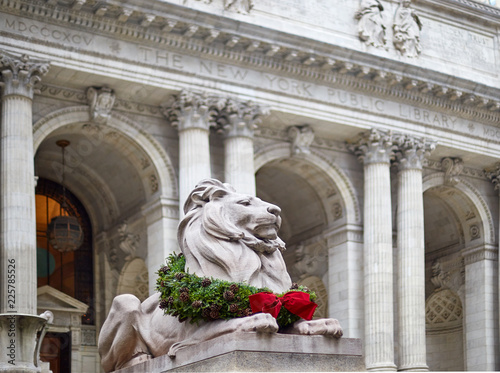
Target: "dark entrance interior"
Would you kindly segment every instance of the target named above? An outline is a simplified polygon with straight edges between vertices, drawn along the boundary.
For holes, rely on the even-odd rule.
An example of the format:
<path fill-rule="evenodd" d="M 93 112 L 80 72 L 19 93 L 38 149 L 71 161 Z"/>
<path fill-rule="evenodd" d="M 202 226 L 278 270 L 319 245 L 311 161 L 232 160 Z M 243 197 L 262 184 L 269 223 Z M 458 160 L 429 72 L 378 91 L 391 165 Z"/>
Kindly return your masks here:
<path fill-rule="evenodd" d="M 71 337 L 70 333 L 58 333 L 50 332 L 45 335 L 40 352 L 40 359 L 44 362 L 49 362 L 51 371 L 54 373 L 71 373 Z"/>

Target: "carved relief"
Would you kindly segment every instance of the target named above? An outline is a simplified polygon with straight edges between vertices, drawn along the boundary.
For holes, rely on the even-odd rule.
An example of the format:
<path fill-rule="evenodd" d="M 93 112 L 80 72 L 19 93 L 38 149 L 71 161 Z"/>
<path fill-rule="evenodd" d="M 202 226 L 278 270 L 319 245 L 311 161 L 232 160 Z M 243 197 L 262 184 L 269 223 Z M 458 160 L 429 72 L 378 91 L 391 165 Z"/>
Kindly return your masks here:
<path fill-rule="evenodd" d="M 460 158 L 452 158 L 449 157 L 442 159 L 441 164 L 442 169 L 445 173 L 445 178 L 444 183 L 447 185 L 453 186 L 459 183 L 459 176 L 462 172 L 464 167 L 463 162 Z"/>
<path fill-rule="evenodd" d="M 432 275 L 430 280 L 435 287 L 436 287 L 436 291 L 446 287 L 448 287 L 448 282 L 450 278 L 450 274 L 448 272 L 444 272 L 442 269 L 441 264 L 439 261 L 435 260 L 432 264 Z"/>
<path fill-rule="evenodd" d="M 119 248 L 126 254 L 125 261 L 130 260 L 135 257 L 138 243 L 139 243 L 140 236 L 137 234 L 133 234 L 128 231 L 128 224 L 124 222 L 118 227 L 119 239 Z"/>
<path fill-rule="evenodd" d="M 154 193 L 158 191 L 159 187 L 159 183 L 157 178 L 155 174 L 153 174 L 149 176 L 150 188 L 151 186 L 151 192 Z"/>
<path fill-rule="evenodd" d="M 295 261 L 294 268 L 301 278 L 314 275 L 317 276 L 322 276 L 328 270 L 328 259 L 325 247 L 321 244 L 317 244 L 306 246 L 301 244 L 297 248 L 295 254 Z"/>
<path fill-rule="evenodd" d="M 291 147 L 291 155 L 304 154 L 310 154 L 309 146 L 313 143 L 315 134 L 308 124 L 301 126 L 293 126 L 289 128 L 288 133 L 289 138 L 292 142 Z"/>
<path fill-rule="evenodd" d="M 462 306 L 460 299 L 453 291 L 446 289 L 447 290 L 442 290 L 430 296 L 426 303 L 426 324 L 452 324 L 455 322 L 461 322 L 463 313 Z"/>
<path fill-rule="evenodd" d="M 338 220 L 338 219 L 342 218 L 343 214 L 343 212 L 342 207 L 340 203 L 335 203 L 333 206 L 333 210 L 334 220 Z"/>
<path fill-rule="evenodd" d="M 393 41 L 395 47 L 403 56 L 410 57 L 417 57 L 421 53 L 420 36 L 420 31 L 422 28 L 422 24 L 419 17 L 415 11 L 410 8 L 411 2 L 410 0 L 400 0 L 400 5 L 395 14 L 393 29 L 394 32 Z"/>
<path fill-rule="evenodd" d="M 469 229 L 470 237 L 471 235 L 471 240 L 474 240 L 480 238 L 480 229 L 478 225 L 471 225 Z"/>
<path fill-rule="evenodd" d="M 253 8 L 254 4 L 253 0 L 224 0 L 224 9 L 227 10 L 231 9 L 239 13 L 249 13 L 252 8 Z"/>
<path fill-rule="evenodd" d="M 386 47 L 386 27 L 382 15 L 383 7 L 379 0 L 361 0 L 360 9 L 356 12 L 355 17 L 358 21 L 358 32 L 360 40 L 364 42 L 367 45 L 372 45 L 376 47 Z"/>
<path fill-rule="evenodd" d="M 490 179 L 494 186 L 495 190 L 499 190 L 500 188 L 500 163 L 498 163 L 494 166 L 496 167 L 492 170 L 488 171 L 485 170 L 486 177 L 488 177 Z"/>
<path fill-rule="evenodd" d="M 107 87 L 103 87 L 99 88 L 89 87 L 87 90 L 87 98 L 89 107 L 89 111 L 91 120 L 97 123 L 101 124 L 105 124 L 110 116 L 115 100 L 115 96 L 114 92 L 111 88 Z"/>

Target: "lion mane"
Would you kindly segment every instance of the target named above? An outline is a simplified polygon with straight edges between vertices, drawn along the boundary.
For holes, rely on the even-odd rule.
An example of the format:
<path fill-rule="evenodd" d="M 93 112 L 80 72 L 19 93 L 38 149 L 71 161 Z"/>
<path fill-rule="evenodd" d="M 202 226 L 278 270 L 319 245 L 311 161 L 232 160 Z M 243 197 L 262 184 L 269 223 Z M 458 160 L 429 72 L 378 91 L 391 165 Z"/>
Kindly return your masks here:
<path fill-rule="evenodd" d="M 273 215 L 278 229 L 281 222 L 278 207 L 262 201 L 257 198 L 236 193 L 233 187 L 214 179 L 207 179 L 200 182 L 191 193 L 184 206 L 185 216 L 179 225 L 178 234 L 178 241 L 181 249 L 186 258 L 186 266 L 189 271 L 198 275 L 212 277 L 234 282 L 244 282 L 257 287 L 267 287 L 275 291 L 283 292 L 291 287 L 291 280 L 281 253 L 285 250 L 285 243 L 278 237 L 272 239 L 262 238 L 255 235 L 248 226 L 248 219 L 255 215 L 264 217 Z M 247 216 L 235 216 L 234 207 L 234 197 L 250 198 L 253 204 Z"/>

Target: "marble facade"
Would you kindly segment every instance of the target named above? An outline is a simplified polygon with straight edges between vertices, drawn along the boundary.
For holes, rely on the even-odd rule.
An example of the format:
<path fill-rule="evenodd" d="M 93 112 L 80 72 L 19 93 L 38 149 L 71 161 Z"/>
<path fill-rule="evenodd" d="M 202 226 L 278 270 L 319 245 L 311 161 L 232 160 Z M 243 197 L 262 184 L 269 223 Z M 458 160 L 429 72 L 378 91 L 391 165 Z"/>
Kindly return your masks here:
<path fill-rule="evenodd" d="M 9 260 L 15 259 L 26 290 L 16 294 L 17 312 L 36 314 L 34 185 L 36 177 L 61 182 L 57 174 L 60 153 L 54 142 L 65 137 L 72 143 L 65 184 L 87 210 L 92 228 L 95 326 L 54 321 L 53 332 L 73 330 L 72 373 L 94 371 L 99 362 L 95 341 L 115 295 L 125 291 L 144 297 L 154 291 L 155 273 L 165 257 L 177 248 L 176 231 L 186 194 L 201 178 L 214 177 L 232 184 L 241 192 L 254 194 L 282 208 L 283 223 L 280 235 L 289 247 L 284 255 L 292 280 L 311 284 L 323 295 L 324 312 L 340 321 L 347 338 L 362 338 L 367 370 L 500 370 L 498 280 L 500 140 L 500 10 L 496 1 L 452 0 L 295 1 L 223 0 L 167 0 L 160 2 L 108 0 L 0 0 L 1 124 L 0 272 L 4 283 Z M 2 314 L 9 306 L 6 287 L 0 289 Z"/>

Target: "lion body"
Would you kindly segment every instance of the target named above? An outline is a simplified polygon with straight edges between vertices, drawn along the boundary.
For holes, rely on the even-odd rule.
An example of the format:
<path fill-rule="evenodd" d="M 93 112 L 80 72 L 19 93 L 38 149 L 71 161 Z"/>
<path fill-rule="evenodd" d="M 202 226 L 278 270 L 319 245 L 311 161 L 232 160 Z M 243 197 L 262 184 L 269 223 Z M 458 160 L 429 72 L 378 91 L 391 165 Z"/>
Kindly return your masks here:
<path fill-rule="evenodd" d="M 234 282 L 243 282 L 256 287 L 266 287 L 276 292 L 283 292 L 290 288 L 291 280 L 281 253 L 285 248 L 284 242 L 276 235 L 281 223 L 280 209 L 255 197 L 236 193 L 232 187 L 213 179 L 201 181 L 191 193 L 184 207 L 186 215 L 178 227 L 178 242 L 185 257 L 187 271 L 202 277 L 212 277 Z M 205 322 L 198 325 L 180 322 L 174 317 L 165 315 L 159 307 L 159 293 L 152 295 L 142 303 L 135 297 L 129 294 L 117 296 L 114 300 L 108 316 L 101 330 L 99 341 L 102 368 L 107 372 L 133 365 L 150 358 L 167 354 L 173 357 L 178 349 L 234 331 L 249 331 L 276 332 L 278 327 L 274 318 L 268 314 L 255 314 L 251 316 L 224 321 Z M 339 334 L 338 321 L 335 326 L 318 327 L 318 323 L 314 324 L 318 331 L 314 334 Z M 309 334 L 312 328 L 302 325 L 299 333 Z"/>

